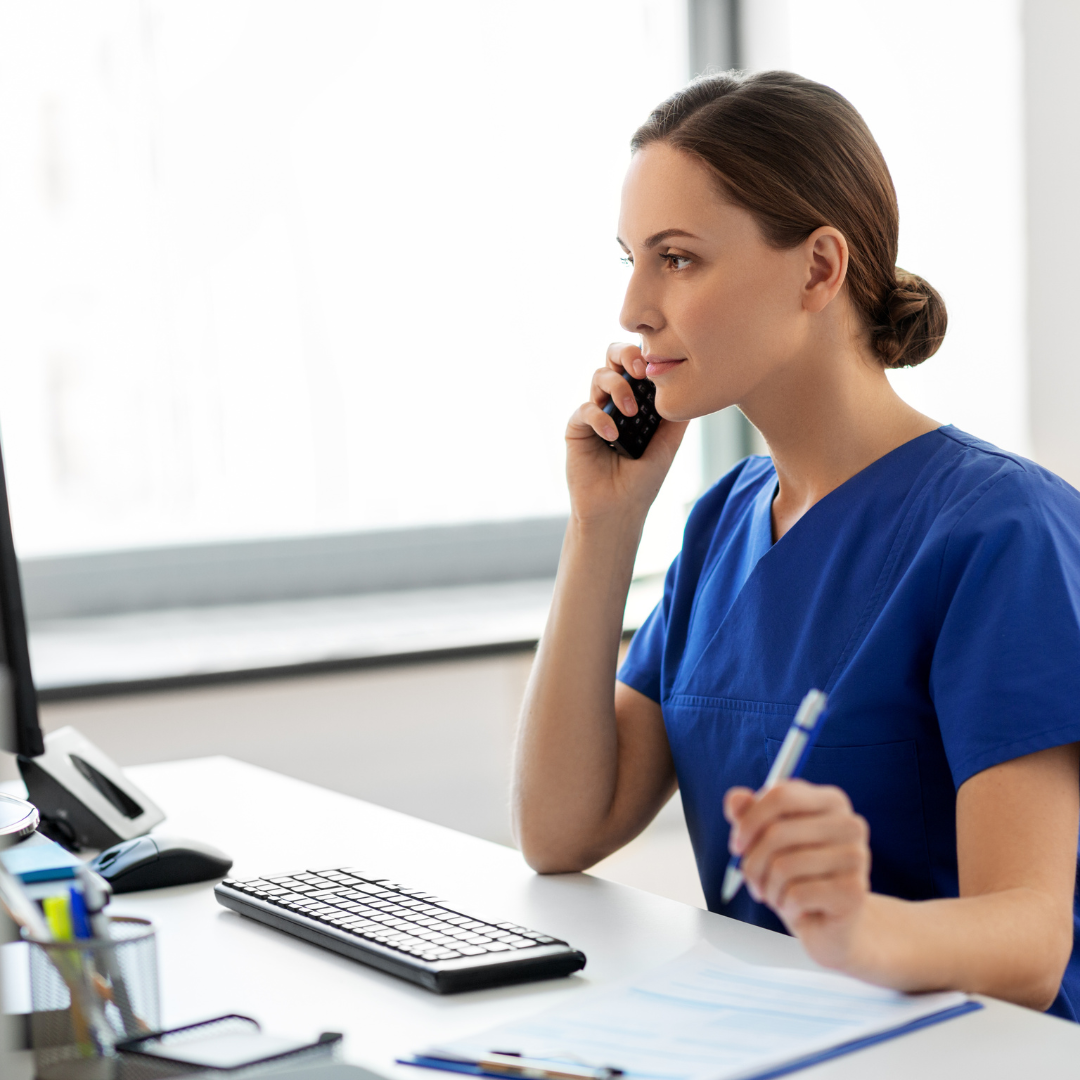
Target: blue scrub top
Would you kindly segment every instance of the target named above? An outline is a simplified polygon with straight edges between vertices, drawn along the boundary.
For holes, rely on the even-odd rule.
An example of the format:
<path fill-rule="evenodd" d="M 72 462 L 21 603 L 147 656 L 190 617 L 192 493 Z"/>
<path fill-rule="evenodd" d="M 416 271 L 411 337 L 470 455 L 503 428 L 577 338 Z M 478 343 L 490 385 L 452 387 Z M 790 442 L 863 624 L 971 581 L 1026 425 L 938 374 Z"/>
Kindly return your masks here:
<path fill-rule="evenodd" d="M 722 812 L 722 796 L 732 785 L 761 786 L 802 696 L 813 686 L 830 693 L 828 718 L 803 774 L 810 782 L 839 785 L 870 824 L 873 891 L 913 900 L 958 896 L 955 815 L 956 791 L 969 777 L 992 766 L 1049 747 L 1080 741 L 1080 493 L 1050 472 L 948 426 L 906 443 L 869 466 L 818 502 L 774 545 L 771 540 L 771 507 L 778 479 L 769 457 L 750 457 L 739 464 L 698 501 L 688 520 L 682 550 L 667 575 L 664 597 L 634 638 L 618 679 L 661 704 L 701 880 L 710 909 L 779 931 L 783 923 L 744 889 L 727 909 L 719 902 L 729 831 Z M 1076 946 L 1051 1013 L 1076 1020 L 1080 1009 L 1080 951 Z M 1080 904 L 1074 911 L 1074 943 L 1080 940 Z"/>

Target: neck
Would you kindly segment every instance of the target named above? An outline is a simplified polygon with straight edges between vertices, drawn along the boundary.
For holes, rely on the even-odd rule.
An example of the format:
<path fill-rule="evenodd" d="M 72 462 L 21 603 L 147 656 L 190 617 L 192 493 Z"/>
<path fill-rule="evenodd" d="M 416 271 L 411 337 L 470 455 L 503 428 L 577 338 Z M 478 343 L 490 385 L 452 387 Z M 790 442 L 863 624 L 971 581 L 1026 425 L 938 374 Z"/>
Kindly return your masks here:
<path fill-rule="evenodd" d="M 866 351 L 832 348 L 787 365 L 739 404 L 767 441 L 780 484 L 773 506 L 773 540 L 778 540 L 820 499 L 893 449 L 941 425 L 909 406 L 895 393 L 880 363 Z"/>

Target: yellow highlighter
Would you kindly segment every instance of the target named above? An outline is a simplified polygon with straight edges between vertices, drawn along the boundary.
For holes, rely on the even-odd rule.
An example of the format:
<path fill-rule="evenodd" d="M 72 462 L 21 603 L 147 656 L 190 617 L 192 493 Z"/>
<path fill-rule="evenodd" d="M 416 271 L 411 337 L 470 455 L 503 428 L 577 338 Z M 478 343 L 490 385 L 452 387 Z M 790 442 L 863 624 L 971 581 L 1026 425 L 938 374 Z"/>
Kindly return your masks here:
<path fill-rule="evenodd" d="M 71 915 L 70 902 L 67 896 L 50 896 L 43 900 L 43 906 L 45 918 L 55 941 L 72 941 L 74 937 Z"/>

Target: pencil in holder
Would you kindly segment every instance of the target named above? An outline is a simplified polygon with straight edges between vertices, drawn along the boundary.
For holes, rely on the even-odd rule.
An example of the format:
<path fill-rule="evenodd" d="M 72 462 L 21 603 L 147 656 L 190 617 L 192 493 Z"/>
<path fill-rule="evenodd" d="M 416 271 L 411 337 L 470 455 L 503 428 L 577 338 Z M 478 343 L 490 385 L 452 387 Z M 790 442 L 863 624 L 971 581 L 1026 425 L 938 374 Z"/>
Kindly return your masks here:
<path fill-rule="evenodd" d="M 110 937 L 44 943 L 30 940 L 31 1036 L 37 1080 L 113 1080 L 117 1075 L 116 1043 L 160 1029 L 156 940 L 152 924 L 146 920 L 128 917 L 109 918 Z"/>

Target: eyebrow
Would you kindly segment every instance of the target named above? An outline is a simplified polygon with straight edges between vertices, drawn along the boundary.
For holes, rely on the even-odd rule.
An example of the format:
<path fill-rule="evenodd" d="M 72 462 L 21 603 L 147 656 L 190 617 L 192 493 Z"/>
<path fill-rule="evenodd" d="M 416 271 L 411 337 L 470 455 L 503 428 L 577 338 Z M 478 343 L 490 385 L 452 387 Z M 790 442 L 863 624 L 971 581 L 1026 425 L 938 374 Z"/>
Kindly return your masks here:
<path fill-rule="evenodd" d="M 693 233 L 677 228 L 670 228 L 654 234 L 645 240 L 643 247 L 647 250 L 653 248 L 664 241 L 673 237 L 684 237 L 694 239 L 701 239 Z M 616 237 L 617 242 L 626 250 L 630 250 L 621 238 Z"/>

